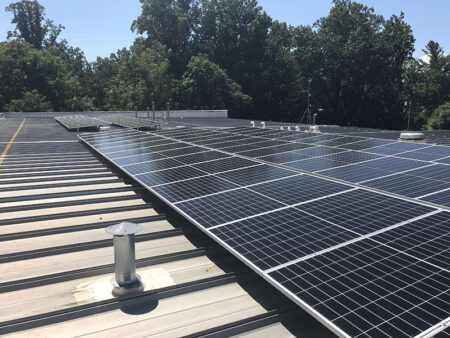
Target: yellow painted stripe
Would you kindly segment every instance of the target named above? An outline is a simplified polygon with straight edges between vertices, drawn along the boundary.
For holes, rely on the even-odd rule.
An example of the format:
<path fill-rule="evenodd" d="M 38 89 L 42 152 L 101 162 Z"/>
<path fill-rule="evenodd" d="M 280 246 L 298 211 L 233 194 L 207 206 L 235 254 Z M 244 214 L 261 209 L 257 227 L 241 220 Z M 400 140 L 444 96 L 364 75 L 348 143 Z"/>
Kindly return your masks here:
<path fill-rule="evenodd" d="M 10 140 L 1 155 L 0 160 L 0 165 L 1 165 L 9 150 L 16 138 L 24 124 L 26 120 L 26 118 L 24 118 L 22 122 Z"/>

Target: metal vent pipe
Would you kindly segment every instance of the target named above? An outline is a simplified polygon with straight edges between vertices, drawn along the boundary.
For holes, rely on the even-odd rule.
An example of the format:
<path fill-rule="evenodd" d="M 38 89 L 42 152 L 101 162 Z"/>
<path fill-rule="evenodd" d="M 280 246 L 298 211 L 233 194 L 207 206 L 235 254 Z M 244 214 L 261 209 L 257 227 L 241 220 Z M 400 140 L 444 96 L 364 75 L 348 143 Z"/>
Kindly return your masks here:
<path fill-rule="evenodd" d="M 142 230 L 142 226 L 133 223 L 125 222 L 108 227 L 104 230 L 108 233 L 113 235 L 114 245 L 115 269 L 115 275 L 113 282 L 114 287 L 112 292 L 114 296 L 120 296 L 143 291 L 143 287 L 139 277 L 136 273 L 135 256 L 135 234 Z"/>

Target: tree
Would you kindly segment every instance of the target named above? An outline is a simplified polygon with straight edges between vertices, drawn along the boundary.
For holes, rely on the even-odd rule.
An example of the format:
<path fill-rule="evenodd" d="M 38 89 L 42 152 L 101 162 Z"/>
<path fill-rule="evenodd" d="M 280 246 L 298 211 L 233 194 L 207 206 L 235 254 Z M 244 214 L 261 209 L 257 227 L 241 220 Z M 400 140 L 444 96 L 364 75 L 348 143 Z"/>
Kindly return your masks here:
<path fill-rule="evenodd" d="M 435 109 L 431 116 L 428 120 L 427 125 L 429 130 L 442 129 L 450 129 L 450 101 L 449 101 Z"/>
<path fill-rule="evenodd" d="M 411 57 L 414 40 L 410 26 L 403 21 L 403 15 L 393 16 L 388 20 L 376 14 L 373 9 L 349 0 L 334 0 L 334 6 L 327 17 L 322 18 L 315 23 L 314 29 L 302 28 L 296 32 L 294 56 L 299 63 L 299 77 L 303 78 L 304 87 L 308 78 L 312 80 L 311 85 L 313 102 L 317 102 L 326 111 L 327 122 L 343 125 L 354 125 L 370 127 L 384 127 L 399 128 L 402 123 L 402 66 L 404 61 Z"/>
<path fill-rule="evenodd" d="M 251 98 L 243 93 L 240 86 L 236 82 L 229 78 L 225 71 L 218 65 L 208 60 L 207 56 L 202 55 L 192 57 L 182 78 L 181 87 L 181 91 L 184 96 L 184 102 L 190 107 L 198 108 L 219 109 L 229 108 L 232 114 L 238 115 L 245 113 L 245 110 L 248 109 L 251 103 Z"/>
<path fill-rule="evenodd" d="M 111 55 L 109 59 L 99 59 L 93 64 L 95 78 L 106 79 L 107 82 L 103 84 L 105 98 L 104 99 L 105 103 L 104 108 L 108 110 L 134 110 L 134 106 L 143 107 L 151 106 L 151 102 L 155 101 L 156 105 L 160 107 L 165 107 L 167 101 L 173 97 L 176 90 L 176 83 L 169 74 L 169 51 L 163 45 L 155 43 L 152 48 L 146 48 L 145 43 L 139 39 L 129 49 L 123 48 L 116 53 Z"/>
<path fill-rule="evenodd" d="M 7 36 L 8 40 L 13 39 L 30 43 L 34 48 L 39 49 L 54 45 L 58 36 L 64 28 L 62 25 L 55 25 L 53 21 L 45 18 L 45 14 L 44 7 L 39 4 L 38 1 L 24 0 L 14 3 L 12 3 L 6 7 L 6 11 L 10 12 L 14 15 L 11 23 L 16 25 L 15 31 L 8 31 Z"/>
<path fill-rule="evenodd" d="M 444 51 L 440 46 L 438 42 L 430 41 L 423 50 L 426 56 L 428 56 L 428 60 L 412 60 L 406 63 L 404 68 L 403 75 L 405 84 L 403 97 L 406 101 L 411 102 L 411 114 L 414 128 L 428 128 L 430 124 L 427 121 L 438 107 L 450 101 L 450 57 L 445 55 Z"/>
<path fill-rule="evenodd" d="M 167 47 L 170 51 L 171 68 L 176 77 L 181 76 L 190 57 L 189 49 L 189 45 L 191 33 L 191 11 L 194 1 L 190 0 L 140 0 L 142 7 L 142 14 L 131 24 L 131 29 L 138 33 L 147 35 L 146 42 L 147 47 L 151 47 L 155 44 L 161 44 Z"/>
<path fill-rule="evenodd" d="M 5 106 L 6 110 L 12 112 L 45 112 L 52 111 L 51 104 L 47 101 L 45 97 L 38 93 L 38 92 L 35 88 L 30 92 L 25 92 L 22 99 L 13 99 L 10 103 Z"/>

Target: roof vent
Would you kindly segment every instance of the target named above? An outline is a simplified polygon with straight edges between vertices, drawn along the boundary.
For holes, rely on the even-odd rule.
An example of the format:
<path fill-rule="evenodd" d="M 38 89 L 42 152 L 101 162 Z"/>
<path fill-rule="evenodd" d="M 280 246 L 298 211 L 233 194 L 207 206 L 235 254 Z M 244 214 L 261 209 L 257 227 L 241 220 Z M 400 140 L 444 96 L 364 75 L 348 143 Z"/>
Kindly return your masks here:
<path fill-rule="evenodd" d="M 138 275 L 136 274 L 135 255 L 135 234 L 142 230 L 142 226 L 133 223 L 123 222 L 122 223 L 107 227 L 105 230 L 108 233 L 113 235 L 114 243 L 115 271 L 115 276 L 112 281 L 114 287 L 112 293 L 116 297 L 135 293 L 143 291 L 143 286 Z"/>
<path fill-rule="evenodd" d="M 400 135 L 400 139 L 403 140 L 411 140 L 409 141 L 423 140 L 425 137 L 424 133 L 418 132 L 402 132 Z"/>
<path fill-rule="evenodd" d="M 264 121 L 262 121 L 261 124 L 263 129 L 264 129 L 266 125 Z"/>
<path fill-rule="evenodd" d="M 310 125 L 308 131 L 310 132 L 319 133 L 320 131 L 319 126 L 317 125 Z"/>
<path fill-rule="evenodd" d="M 254 127 L 255 127 L 255 121 L 250 121 L 251 126 Z"/>

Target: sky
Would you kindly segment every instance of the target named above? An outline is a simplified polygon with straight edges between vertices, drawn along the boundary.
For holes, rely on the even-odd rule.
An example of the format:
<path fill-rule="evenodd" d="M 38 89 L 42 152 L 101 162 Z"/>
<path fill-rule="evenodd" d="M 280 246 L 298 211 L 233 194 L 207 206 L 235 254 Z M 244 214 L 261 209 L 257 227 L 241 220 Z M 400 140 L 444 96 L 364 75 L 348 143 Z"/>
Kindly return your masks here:
<path fill-rule="evenodd" d="M 97 56 L 105 57 L 124 47 L 129 47 L 137 36 L 130 29 L 132 21 L 141 13 L 139 0 L 38 0 L 45 8 L 47 18 L 52 19 L 55 23 L 65 25 L 65 30 L 61 33 L 61 38 L 67 39 L 70 45 L 81 48 L 89 61 L 94 61 Z M 359 0 L 357 1 L 375 9 L 376 13 L 388 18 L 393 14 L 399 15 L 402 10 L 405 14 L 405 21 L 411 25 L 416 40 L 414 56 L 418 58 L 423 56 L 422 50 L 429 40 L 434 40 L 440 43 L 448 55 L 450 48 L 450 0 Z M 331 0 L 259 0 L 259 4 L 272 19 L 286 22 L 293 26 L 313 24 L 319 18 L 327 15 L 332 5 Z M 4 9 L 12 0 L 0 0 L 0 41 L 6 40 L 7 31 L 14 28 L 10 23 L 12 17 L 10 13 L 5 12 Z"/>

